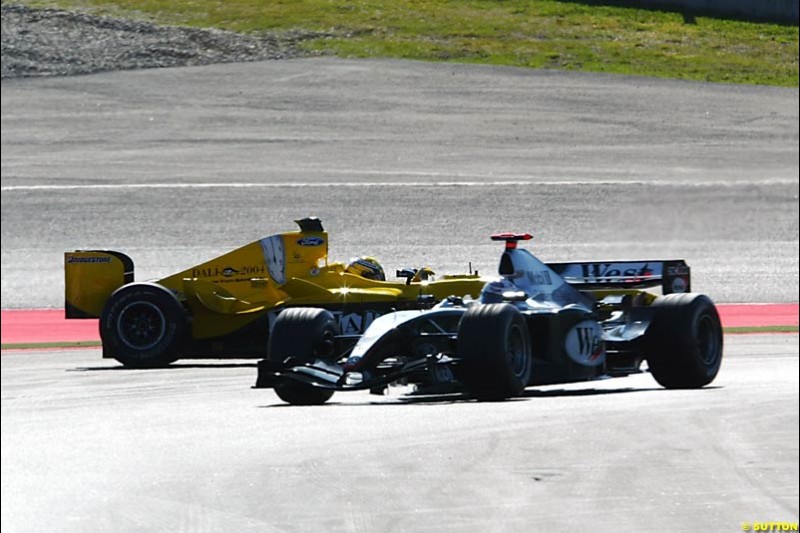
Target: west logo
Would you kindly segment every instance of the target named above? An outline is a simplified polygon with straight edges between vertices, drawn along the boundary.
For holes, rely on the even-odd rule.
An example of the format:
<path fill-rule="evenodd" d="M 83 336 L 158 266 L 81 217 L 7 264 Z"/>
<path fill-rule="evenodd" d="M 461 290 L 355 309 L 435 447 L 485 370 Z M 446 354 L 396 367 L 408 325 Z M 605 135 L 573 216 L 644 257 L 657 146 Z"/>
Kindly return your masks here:
<path fill-rule="evenodd" d="M 625 265 L 626 268 L 619 267 L 613 263 L 596 263 L 592 264 L 581 264 L 583 278 L 600 280 L 607 279 L 639 277 L 648 277 L 652 275 L 653 271 L 647 263 L 636 265 Z"/>
<path fill-rule="evenodd" d="M 567 354 L 573 361 L 582 365 L 591 366 L 596 366 L 602 364 L 605 359 L 605 347 L 602 328 L 597 323 L 592 320 L 583 320 L 572 327 L 566 335 L 564 347 Z"/>

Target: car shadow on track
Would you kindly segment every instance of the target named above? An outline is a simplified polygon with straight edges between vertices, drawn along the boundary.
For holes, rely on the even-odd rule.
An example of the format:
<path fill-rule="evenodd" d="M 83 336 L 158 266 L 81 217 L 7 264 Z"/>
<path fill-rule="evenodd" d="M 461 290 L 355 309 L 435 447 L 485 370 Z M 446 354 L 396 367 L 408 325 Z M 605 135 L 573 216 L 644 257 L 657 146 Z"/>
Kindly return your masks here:
<path fill-rule="evenodd" d="M 599 389 L 595 388 L 570 390 L 566 389 L 544 390 L 526 390 L 521 397 L 526 398 L 568 397 L 592 396 L 614 394 L 619 394 L 637 392 L 650 392 L 652 391 L 665 390 L 659 387 L 638 388 L 628 387 L 623 388 L 605 389 Z"/>
<path fill-rule="evenodd" d="M 178 371 L 182 369 L 214 369 L 237 368 L 256 368 L 257 363 L 203 363 L 173 364 L 165 367 L 147 368 L 133 368 L 120 365 L 96 367 L 78 367 L 66 370 L 70 372 L 118 371 L 133 372 L 172 371 Z"/>
<path fill-rule="evenodd" d="M 427 405 L 516 402 L 527 401 L 536 398 L 574 397 L 608 395 L 642 392 L 668 391 L 660 387 L 651 387 L 643 388 L 626 387 L 622 388 L 606 389 L 593 388 L 570 390 L 566 389 L 546 390 L 528 389 L 521 396 L 496 402 L 478 402 L 475 398 L 463 393 L 457 393 L 433 395 L 410 395 L 393 397 L 387 396 L 383 399 L 364 402 L 335 401 L 339 398 L 344 399 L 346 393 L 336 396 L 334 400 L 317 407 L 324 407 L 328 408 L 362 406 L 366 407 L 383 406 L 414 405 Z M 268 405 L 261 405 L 260 408 L 291 408 L 295 406 L 283 403 Z M 712 389 L 720 387 L 705 387 L 705 389 Z"/>

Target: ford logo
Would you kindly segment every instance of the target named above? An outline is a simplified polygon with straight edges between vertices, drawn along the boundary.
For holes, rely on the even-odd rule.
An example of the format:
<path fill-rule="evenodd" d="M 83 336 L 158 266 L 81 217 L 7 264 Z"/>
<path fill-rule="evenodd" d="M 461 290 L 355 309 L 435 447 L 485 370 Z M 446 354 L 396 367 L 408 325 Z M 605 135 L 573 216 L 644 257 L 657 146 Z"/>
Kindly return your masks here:
<path fill-rule="evenodd" d="M 324 239 L 320 237 L 305 237 L 297 240 L 297 244 L 301 246 L 318 246 L 324 244 Z"/>

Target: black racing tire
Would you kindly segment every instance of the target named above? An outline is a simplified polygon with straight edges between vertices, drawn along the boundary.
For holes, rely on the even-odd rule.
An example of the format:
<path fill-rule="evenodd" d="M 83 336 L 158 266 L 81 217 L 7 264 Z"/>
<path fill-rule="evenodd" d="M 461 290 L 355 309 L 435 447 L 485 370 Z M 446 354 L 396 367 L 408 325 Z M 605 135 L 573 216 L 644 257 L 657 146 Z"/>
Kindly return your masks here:
<path fill-rule="evenodd" d="M 268 349 L 268 359 L 277 362 L 284 362 L 289 356 L 301 362 L 311 361 L 318 358 L 332 361 L 335 357 L 335 337 L 339 331 L 338 325 L 333 315 L 327 310 L 316 308 L 287 308 L 278 315 L 269 338 Z M 333 396 L 333 391 L 298 382 L 288 380 L 275 387 L 276 394 L 284 401 L 292 405 L 322 405 Z"/>
<path fill-rule="evenodd" d="M 477 305 L 469 308 L 459 322 L 457 345 L 457 352 L 461 361 L 461 378 L 468 391 L 480 401 L 497 401 L 520 395 L 531 380 L 533 360 L 532 362 L 530 334 L 524 316 L 513 306 L 506 303 Z"/>
<path fill-rule="evenodd" d="M 714 380 L 720 368 L 723 355 L 723 336 L 721 324 L 717 310 L 710 298 L 702 294 L 688 293 L 668 295 L 657 298 L 652 305 L 654 316 L 646 334 L 649 369 L 656 381 L 667 389 L 688 389 L 701 388 Z"/>
<path fill-rule="evenodd" d="M 122 286 L 113 293 L 104 307 L 99 323 L 104 355 L 112 357 L 127 367 L 148 368 L 167 366 L 179 358 L 187 320 L 187 316 L 182 305 L 171 291 L 165 287 L 155 283 L 141 282 Z"/>

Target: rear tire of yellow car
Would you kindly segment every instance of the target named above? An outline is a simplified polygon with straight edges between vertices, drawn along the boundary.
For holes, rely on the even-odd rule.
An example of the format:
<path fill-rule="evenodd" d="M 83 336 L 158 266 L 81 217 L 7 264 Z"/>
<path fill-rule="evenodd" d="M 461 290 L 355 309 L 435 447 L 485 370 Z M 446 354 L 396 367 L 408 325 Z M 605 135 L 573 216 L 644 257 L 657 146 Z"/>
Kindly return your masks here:
<path fill-rule="evenodd" d="M 531 343 L 529 330 L 522 314 L 512 305 L 506 303 L 477 305 L 468 309 L 459 323 L 457 345 L 458 354 L 461 360 L 461 378 L 469 392 L 480 401 L 497 401 L 520 395 L 531 380 L 533 361 L 531 355 Z"/>
<path fill-rule="evenodd" d="M 105 306 L 100 319 L 100 332 L 105 356 L 112 356 L 125 366 L 137 368 L 148 368 L 166 366 L 179 358 L 187 318 L 182 305 L 171 291 L 159 284 L 142 282 L 128 284 L 116 290 L 111 296 Z"/>
<path fill-rule="evenodd" d="M 716 376 L 721 365 L 723 348 L 723 333 L 718 313 L 712 301 L 706 295 L 691 293 L 665 295 L 656 299 L 652 306 L 655 315 L 646 335 L 648 356 L 648 365 L 651 373 L 658 383 L 667 389 L 688 389 L 699 388 L 711 383 Z"/>
<path fill-rule="evenodd" d="M 335 362 L 335 337 L 339 332 L 338 324 L 332 314 L 327 310 L 316 308 L 287 308 L 280 313 L 270 335 L 268 349 L 268 358 L 273 361 L 282 363 L 288 358 L 292 358 L 299 364 L 319 359 Z M 275 393 L 285 402 L 294 405 L 322 405 L 333 396 L 333 391 L 294 381 L 287 381 L 275 387 Z"/>

